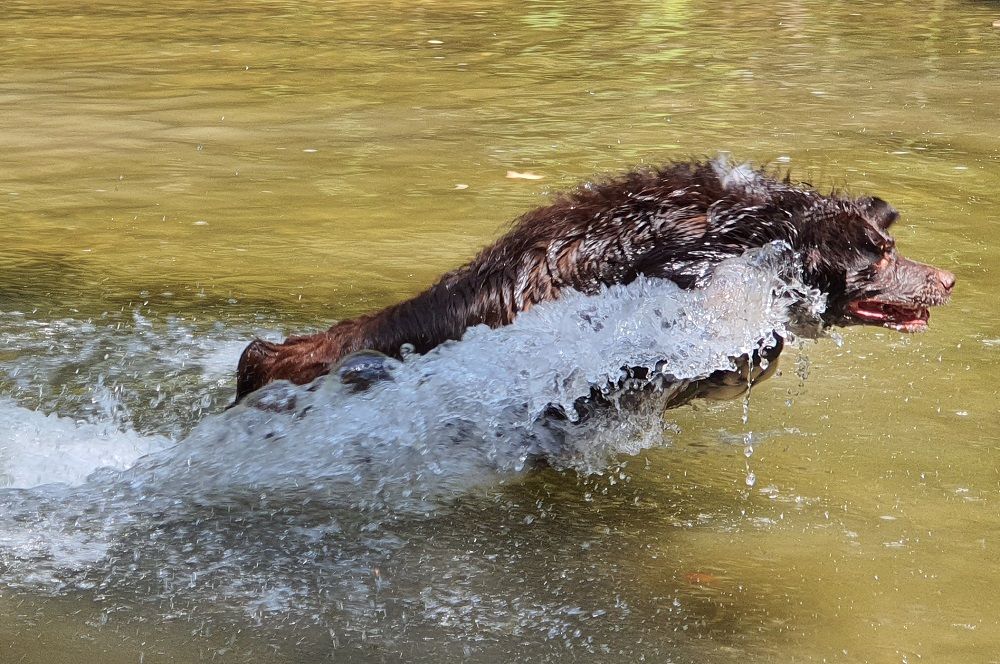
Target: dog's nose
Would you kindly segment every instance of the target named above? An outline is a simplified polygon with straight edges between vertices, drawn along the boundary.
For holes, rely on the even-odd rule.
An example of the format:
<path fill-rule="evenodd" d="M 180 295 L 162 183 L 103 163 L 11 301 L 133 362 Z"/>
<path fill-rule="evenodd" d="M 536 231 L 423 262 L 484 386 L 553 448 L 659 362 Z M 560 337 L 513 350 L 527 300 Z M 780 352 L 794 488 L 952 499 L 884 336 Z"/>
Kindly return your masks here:
<path fill-rule="evenodd" d="M 953 288 L 956 282 L 956 278 L 954 274 L 943 270 L 938 270 L 937 277 L 942 287 L 946 292 L 950 292 Z"/>

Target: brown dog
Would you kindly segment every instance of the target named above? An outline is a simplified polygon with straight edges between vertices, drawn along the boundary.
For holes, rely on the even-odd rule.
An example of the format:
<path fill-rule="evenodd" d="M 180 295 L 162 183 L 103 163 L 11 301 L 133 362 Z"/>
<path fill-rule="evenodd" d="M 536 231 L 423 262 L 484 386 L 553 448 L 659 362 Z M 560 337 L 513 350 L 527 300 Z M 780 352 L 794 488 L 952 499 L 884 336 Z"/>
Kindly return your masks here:
<path fill-rule="evenodd" d="M 301 385 L 329 372 L 333 365 L 348 354 L 367 348 L 398 357 L 402 346 L 409 343 L 421 354 L 447 340 L 459 339 L 470 325 L 503 326 L 537 303 L 558 298 L 565 288 L 591 293 L 606 285 L 628 283 L 640 275 L 670 279 L 685 289 L 703 285 L 719 262 L 774 241 L 786 241 L 801 259 L 805 283 L 827 294 L 824 321 L 831 324 L 874 324 L 912 333 L 927 328 L 928 307 L 946 303 L 956 280 L 953 274 L 899 256 L 888 230 L 899 214 L 881 199 L 827 195 L 758 170 L 705 161 L 668 164 L 660 168 L 634 171 L 603 183 L 587 184 L 520 218 L 512 230 L 464 266 L 443 276 L 436 284 L 407 301 L 335 325 L 323 333 L 291 337 L 281 345 L 257 339 L 245 349 L 239 361 L 236 401 L 274 380 L 285 379 Z"/>

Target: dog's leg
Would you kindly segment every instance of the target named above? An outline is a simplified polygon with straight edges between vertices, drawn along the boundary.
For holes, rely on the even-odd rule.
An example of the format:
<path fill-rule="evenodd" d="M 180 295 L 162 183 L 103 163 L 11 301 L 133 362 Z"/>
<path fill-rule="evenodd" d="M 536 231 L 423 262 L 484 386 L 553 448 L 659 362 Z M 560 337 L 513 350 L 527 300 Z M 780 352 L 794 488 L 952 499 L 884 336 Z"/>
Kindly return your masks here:
<path fill-rule="evenodd" d="M 363 350 L 351 354 L 343 358 L 334 368 L 331 372 L 346 386 L 353 392 L 364 391 L 376 383 L 392 379 L 391 370 L 394 365 L 398 365 L 399 361 L 375 350 Z"/>

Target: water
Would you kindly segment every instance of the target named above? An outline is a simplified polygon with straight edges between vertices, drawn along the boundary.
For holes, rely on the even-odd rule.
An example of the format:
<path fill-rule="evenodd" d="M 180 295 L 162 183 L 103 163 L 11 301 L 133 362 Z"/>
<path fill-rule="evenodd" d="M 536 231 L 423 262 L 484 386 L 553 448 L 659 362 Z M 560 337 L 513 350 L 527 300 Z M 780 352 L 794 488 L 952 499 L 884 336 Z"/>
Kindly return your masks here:
<path fill-rule="evenodd" d="M 8 405 L 2 415 L 35 434 L 7 450 L 16 465 L 9 470 L 9 485 L 28 488 L 0 492 L 3 574 L 5 587 L 58 596 L 81 591 L 122 596 L 155 610 L 170 605 L 170 619 L 206 614 L 219 626 L 248 618 L 262 626 L 309 625 L 351 643 L 373 631 L 394 642 L 410 631 L 453 622 L 458 634 L 493 639 L 505 638 L 510 628 L 507 598 L 491 597 L 484 608 L 457 585 L 441 588 L 410 573 L 391 573 L 395 560 L 409 557 L 405 532 L 451 516 L 455 503 L 482 500 L 482 493 L 522 477 L 540 463 L 613 485 L 629 479 L 616 457 L 669 442 L 661 408 L 691 381 L 734 366 L 731 357 L 752 353 L 776 333 L 786 337 L 785 324 L 798 289 L 788 290 L 788 246 L 774 245 L 721 265 L 705 290 L 686 293 L 667 281 L 644 279 L 591 296 L 574 294 L 537 307 L 502 330 L 475 327 L 461 340 L 394 364 L 392 380 L 355 394 L 336 381 L 321 379 L 315 386 L 272 385 L 224 414 L 207 416 L 185 439 L 170 447 L 162 437 L 104 430 Z M 656 368 L 671 380 L 639 402 L 621 401 L 584 419 L 574 405 L 595 386 L 616 385 L 625 377 L 622 366 Z M 543 594 L 529 611 L 531 631 L 593 651 L 592 637 L 580 638 L 578 622 L 606 616 L 608 609 L 566 609 Z M 479 573 L 471 560 L 458 576 Z M 570 417 L 552 421 L 553 405 Z M 528 514 L 520 520 L 528 526 L 538 517 Z"/>
<path fill-rule="evenodd" d="M 640 660 L 686 662 L 752 661 L 989 662 L 1000 649 L 996 559 L 999 424 L 992 378 L 998 369 L 996 184 L 1000 181 L 995 4 L 948 0 L 927 4 L 645 2 L 411 5 L 150 2 L 130 7 L 110 0 L 95 5 L 8 1 L 0 18 L 0 224 L 0 411 L 4 528 L 0 533 L 0 637 L 5 659 L 28 662 Z M 816 185 L 881 195 L 904 213 L 895 231 L 902 252 L 958 274 L 954 304 L 933 313 L 930 333 L 916 336 L 859 328 L 784 352 L 784 374 L 754 389 L 748 403 L 703 401 L 665 414 L 629 411 L 582 436 L 550 468 L 519 470 L 525 439 L 507 441 L 511 456 L 489 458 L 486 442 L 439 459 L 451 472 L 392 483 L 417 488 L 408 496 L 332 480 L 349 422 L 332 418 L 333 404 L 350 403 L 354 425 L 404 433 L 413 456 L 387 460 L 406 470 L 434 460 L 416 451 L 440 439 L 441 413 L 463 413 L 462 433 L 530 431 L 531 407 L 569 397 L 544 379 L 562 373 L 588 345 L 538 347 L 525 380 L 482 381 L 510 366 L 498 340 L 479 339 L 474 363 L 453 348 L 427 361 L 478 382 L 474 393 L 438 381 L 393 409 L 371 409 L 414 385 L 405 380 L 359 398 L 324 390 L 300 395 L 311 414 L 221 411 L 232 395 L 232 368 L 246 340 L 314 329 L 410 295 L 459 263 L 551 192 L 632 163 L 724 151 L 755 161 L 776 161 Z M 598 375 L 617 359 L 599 344 L 578 364 Z M 289 487 L 289 472 L 338 488 Z M 507 178 L 507 171 L 541 174 L 542 180 Z M 427 365 L 405 363 L 414 381 Z"/>
<path fill-rule="evenodd" d="M 250 330 L 223 326 L 219 323 L 208 325 L 176 316 L 145 315 L 142 301 L 83 320 L 76 309 L 71 317 L 51 319 L 34 312 L 12 311 L 0 313 L 5 336 L 0 342 L 0 370 L 6 379 L 7 391 L 22 405 L 48 413 L 60 413 L 95 423 L 104 423 L 177 438 L 208 413 L 217 412 L 231 399 L 232 356 L 240 354 Z"/>

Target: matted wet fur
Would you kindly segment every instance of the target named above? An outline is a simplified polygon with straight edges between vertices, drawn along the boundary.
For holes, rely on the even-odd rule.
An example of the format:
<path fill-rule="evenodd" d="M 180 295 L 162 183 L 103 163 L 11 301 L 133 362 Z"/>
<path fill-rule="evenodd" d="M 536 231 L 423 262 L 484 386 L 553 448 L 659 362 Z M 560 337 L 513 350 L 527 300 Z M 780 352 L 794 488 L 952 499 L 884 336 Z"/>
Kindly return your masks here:
<path fill-rule="evenodd" d="M 519 218 L 507 234 L 415 297 L 373 313 L 337 323 L 325 332 L 289 338 L 281 344 L 256 339 L 245 349 L 239 361 L 236 401 L 272 381 L 283 379 L 302 385 L 328 372 L 343 356 L 368 348 L 397 358 L 404 343 L 423 353 L 447 340 L 459 339 L 470 325 L 503 326 L 537 303 L 558 298 L 565 288 L 592 294 L 605 285 L 628 283 L 640 275 L 670 279 L 685 289 L 705 284 L 718 262 L 775 241 L 786 241 L 800 258 L 805 283 L 827 294 L 827 308 L 822 317 L 827 324 L 876 324 L 908 332 L 926 329 L 929 307 L 947 302 L 956 279 L 951 273 L 901 257 L 888 230 L 899 214 L 881 198 L 825 194 L 768 172 L 715 160 L 671 163 L 657 168 L 643 168 L 603 182 L 588 183 Z"/>

